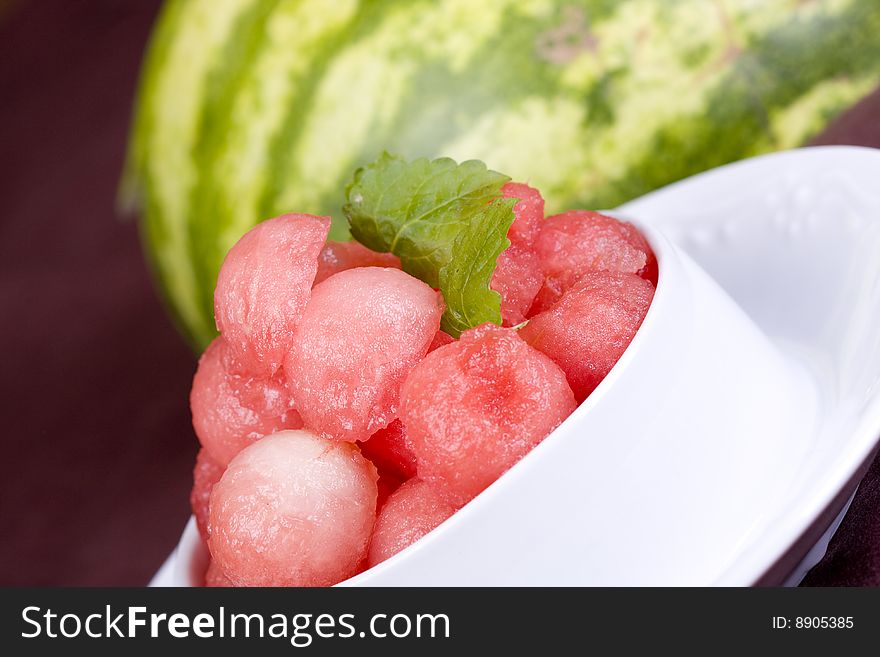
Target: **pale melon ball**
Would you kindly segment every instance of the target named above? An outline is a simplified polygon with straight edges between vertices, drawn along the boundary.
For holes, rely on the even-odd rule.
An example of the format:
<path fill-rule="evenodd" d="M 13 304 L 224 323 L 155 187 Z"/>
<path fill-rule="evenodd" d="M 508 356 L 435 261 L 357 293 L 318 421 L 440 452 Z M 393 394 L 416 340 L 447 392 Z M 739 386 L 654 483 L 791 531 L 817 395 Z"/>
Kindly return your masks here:
<path fill-rule="evenodd" d="M 236 586 L 329 586 L 352 576 L 365 557 L 375 519 L 378 475 L 374 466 L 362 456 L 356 446 L 347 442 L 326 440 L 306 431 L 284 431 L 268 436 L 244 449 L 231 461 L 221 479 L 213 488 L 210 502 L 208 547 L 217 566 Z"/>

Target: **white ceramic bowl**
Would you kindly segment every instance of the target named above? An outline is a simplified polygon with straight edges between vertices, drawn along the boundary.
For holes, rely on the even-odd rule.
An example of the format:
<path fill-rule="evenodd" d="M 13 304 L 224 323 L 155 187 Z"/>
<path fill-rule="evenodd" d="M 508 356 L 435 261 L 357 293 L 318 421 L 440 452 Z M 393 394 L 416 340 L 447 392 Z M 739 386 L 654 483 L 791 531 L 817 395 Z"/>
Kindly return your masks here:
<path fill-rule="evenodd" d="M 550 436 L 484 492 L 428 536 L 382 564 L 343 583 L 349 585 L 744 585 L 797 580 L 808 564 L 796 566 L 832 523 L 851 495 L 880 438 L 880 197 L 880 151 L 832 147 L 785 152 L 734 164 L 676 184 L 621 207 L 614 212 L 639 224 L 659 259 L 659 283 L 651 309 L 629 349 L 593 394 Z M 153 583 L 185 586 L 197 582 L 204 568 L 205 552 L 190 521 L 179 545 Z M 825 550 L 822 542 L 810 557 L 813 562 Z"/>

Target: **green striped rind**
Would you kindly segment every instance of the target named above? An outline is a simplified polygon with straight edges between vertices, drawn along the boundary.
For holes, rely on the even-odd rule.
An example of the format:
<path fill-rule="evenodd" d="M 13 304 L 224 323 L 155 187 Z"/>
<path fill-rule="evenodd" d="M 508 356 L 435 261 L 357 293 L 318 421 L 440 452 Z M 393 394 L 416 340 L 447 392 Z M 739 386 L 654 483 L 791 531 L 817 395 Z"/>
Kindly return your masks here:
<path fill-rule="evenodd" d="M 132 169 L 137 177 L 144 205 L 145 231 L 152 262 L 159 275 L 166 298 L 194 345 L 204 347 L 214 333 L 213 308 L 206 308 L 198 285 L 191 255 L 189 222 L 193 215 L 189 202 L 198 174 L 193 155 L 193 145 L 204 107 L 210 74 L 230 40 L 237 38 L 237 22 L 262 1 L 218 0 L 171 0 L 163 9 L 147 59 L 134 132 Z"/>
<path fill-rule="evenodd" d="M 215 65 L 207 76 L 205 97 L 199 123 L 194 133 L 193 158 L 197 175 L 190 199 L 190 215 L 188 223 L 190 262 L 194 268 L 196 286 L 200 296 L 197 300 L 198 308 L 213 309 L 213 292 L 222 258 L 235 239 L 219 252 L 218 244 L 222 242 L 222 231 L 234 214 L 235 201 L 247 202 L 240 184 L 233 188 L 233 182 L 244 180 L 250 158 L 247 150 L 264 142 L 266 138 L 254 130 L 250 140 L 238 138 L 237 127 L 244 122 L 235 119 L 247 112 L 254 117 L 247 125 L 258 126 L 264 123 L 258 119 L 266 113 L 256 106 L 244 113 L 235 109 L 246 92 L 246 86 L 261 56 L 268 52 L 278 52 L 277 43 L 265 43 L 279 14 L 284 15 L 292 3 L 281 0 L 253 1 L 237 21 L 234 39 L 228 39 L 217 59 L 223 65 Z M 217 152 L 230 147 L 240 149 L 232 166 L 238 168 L 233 176 L 219 167 Z M 217 189 L 211 181 L 228 178 L 230 185 Z M 277 74 L 270 73 L 264 77 L 265 84 L 278 80 Z M 201 342 L 212 339 L 213 333 L 198 336 Z M 203 239 L 208 234 L 213 239 Z"/>
<path fill-rule="evenodd" d="M 258 24 L 239 33 L 239 42 L 246 44 L 247 55 L 230 58 L 235 64 L 219 70 L 233 69 L 233 74 L 226 76 L 227 90 L 215 96 L 205 115 L 211 133 L 198 141 L 197 160 L 200 176 L 190 221 L 192 260 L 196 265 L 203 307 L 209 309 L 216 276 L 225 254 L 238 238 L 257 221 L 269 217 L 257 211 L 269 177 L 275 166 L 273 148 L 282 130 L 296 119 L 298 105 L 315 75 L 315 60 L 323 55 L 331 40 L 340 38 L 357 14 L 358 4 L 355 0 L 338 0 L 332 3 L 333 12 L 325 12 L 327 0 L 282 0 L 276 3 L 260 3 L 265 7 L 271 7 Z"/>
<path fill-rule="evenodd" d="M 747 16 L 731 18 L 733 55 L 713 83 L 705 88 L 702 105 L 658 126 L 637 149 L 620 158 L 622 170 L 590 190 L 587 202 L 600 207 L 611 207 L 661 185 L 725 163 L 764 152 L 798 146 L 817 134 L 827 121 L 880 83 L 880 3 L 852 0 L 847 2 L 809 3 L 799 11 L 781 12 L 770 30 L 763 31 L 761 23 L 750 29 Z"/>
<path fill-rule="evenodd" d="M 481 159 L 495 169 L 538 186 L 546 196 L 548 212 L 570 207 L 611 207 L 651 189 L 715 165 L 768 150 L 797 146 L 817 133 L 825 122 L 880 83 L 880 3 L 867 0 L 717 0 L 518 0 L 280 1 L 210 2 L 210 18 L 203 1 L 170 2 L 158 27 L 145 70 L 131 158 L 143 191 L 150 247 L 168 296 L 188 333 L 201 345 L 212 337 L 211 295 L 222 256 L 240 234 L 261 219 L 290 210 L 334 215 L 334 236 L 345 235 L 340 213 L 345 185 L 355 167 L 373 160 L 383 148 L 408 158 L 448 156 L 458 160 Z"/>
<path fill-rule="evenodd" d="M 166 2 L 154 26 L 144 58 L 143 68 L 136 93 L 133 127 L 130 137 L 117 203 L 122 212 L 128 213 L 133 211 L 144 202 L 145 193 L 143 189 L 148 148 L 146 141 L 151 127 L 148 98 L 155 94 L 157 79 L 160 75 L 161 65 L 165 60 L 179 25 L 178 17 L 183 4 L 179 0 L 175 2 Z"/>

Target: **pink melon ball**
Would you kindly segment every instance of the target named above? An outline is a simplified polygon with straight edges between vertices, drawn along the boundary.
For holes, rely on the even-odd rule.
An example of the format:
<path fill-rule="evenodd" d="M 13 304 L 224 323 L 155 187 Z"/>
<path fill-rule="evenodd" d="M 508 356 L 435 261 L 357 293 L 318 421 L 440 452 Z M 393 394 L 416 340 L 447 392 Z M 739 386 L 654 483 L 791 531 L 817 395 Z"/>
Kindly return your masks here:
<path fill-rule="evenodd" d="M 292 333 L 307 303 L 318 266 L 317 258 L 325 242 L 330 226 L 330 218 L 299 214 L 287 214 L 260 223 L 245 234 L 229 251 L 221 267 L 214 295 L 216 324 L 228 344 L 237 364 L 254 374 L 272 375 L 280 367 L 292 341 Z"/>
<path fill-rule="evenodd" d="M 530 344 L 548 356 L 564 370 L 578 403 L 583 401 L 605 377 L 626 349 L 644 319 L 653 298 L 654 286 L 648 281 L 632 273 L 593 272 L 585 275 L 548 310 L 532 317 L 519 335 Z"/>
<path fill-rule="evenodd" d="M 193 486 L 190 497 L 191 508 L 196 521 L 199 533 L 203 540 L 207 541 L 207 527 L 210 495 L 214 485 L 221 477 L 226 467 L 213 459 L 205 448 L 200 448 L 193 472 Z"/>
<path fill-rule="evenodd" d="M 515 219 L 508 232 L 508 237 L 514 245 L 528 247 L 532 246 L 539 233 L 544 216 L 544 200 L 538 190 L 522 183 L 510 182 L 502 186 L 502 194 L 504 198 L 516 198 L 520 200 L 514 207 Z"/>
<path fill-rule="evenodd" d="M 231 356 L 224 338 L 219 336 L 209 346 L 200 359 L 191 390 L 190 401 L 194 430 L 202 445 L 216 462 L 224 466 L 244 447 L 265 435 L 283 429 L 297 429 L 302 427 L 302 420 L 295 409 L 281 372 L 271 377 L 253 377 L 230 372 Z"/>
<path fill-rule="evenodd" d="M 520 199 L 514 207 L 515 219 L 508 232 L 511 245 L 497 258 L 497 265 L 491 281 L 491 288 L 501 295 L 501 314 L 504 326 L 514 326 L 524 321 L 535 297 L 541 288 L 544 278 L 541 262 L 534 250 L 534 243 L 540 231 L 543 218 L 544 201 L 537 189 L 521 183 L 507 183 L 502 189 L 502 193 L 505 198 L 516 198 Z"/>
<path fill-rule="evenodd" d="M 415 456 L 407 443 L 406 432 L 400 420 L 394 420 L 391 424 L 375 433 L 367 440 L 360 444 L 362 454 L 376 465 L 380 472 L 386 470 L 394 473 L 403 479 L 412 478 L 416 473 L 416 461 Z"/>
<path fill-rule="evenodd" d="M 656 259 L 646 240 L 633 225 L 596 212 L 581 210 L 574 210 L 549 217 L 543 222 L 540 234 L 536 241 L 536 251 L 541 261 L 546 280 L 533 306 L 532 314 L 546 310 L 561 297 L 563 293 L 585 274 L 594 271 L 605 271 L 637 274 L 656 283 L 657 275 Z"/>
<path fill-rule="evenodd" d="M 325 437 L 350 441 L 365 440 L 378 430 L 387 426 L 397 417 L 400 386 L 412 367 L 422 359 L 438 330 L 444 307 L 441 295 L 422 282 L 398 269 L 367 267 L 347 270 L 334 275 L 315 287 L 295 333 L 295 339 L 285 364 L 290 390 L 306 427 Z"/>
<path fill-rule="evenodd" d="M 458 508 L 478 494 L 521 458 L 563 421 L 575 407 L 575 401 L 563 371 L 548 358 L 522 340 L 515 330 L 488 324 L 464 332 L 459 341 L 435 350 L 413 369 L 401 392 L 401 418 L 407 432 L 408 442 L 416 457 L 418 476 L 428 482 L 447 503 Z"/>
<path fill-rule="evenodd" d="M 205 574 L 205 587 L 233 587 L 234 585 L 226 576 L 212 559 L 209 564 Z"/>
<path fill-rule="evenodd" d="M 418 479 L 410 479 L 399 487 L 388 499 L 377 519 L 368 554 L 368 563 L 371 567 L 389 558 L 420 539 L 452 515 L 456 510 L 436 494 L 430 485 Z"/>
<path fill-rule="evenodd" d="M 541 288 L 544 279 L 539 258 L 531 249 L 513 244 L 501 253 L 497 260 L 497 265 L 491 281 L 491 288 L 501 294 L 501 313 L 504 326 L 514 326 L 524 321 L 535 297 Z"/>
<path fill-rule="evenodd" d="M 329 586 L 352 576 L 366 555 L 376 513 L 378 475 L 374 466 L 362 457 L 356 446 L 342 441 L 328 441 L 305 431 L 284 431 L 266 437 L 243 450 L 232 461 L 211 494 L 208 545 L 213 559 L 225 575 L 237 586 Z"/>
<path fill-rule="evenodd" d="M 321 250 L 318 259 L 318 267 L 314 282 L 314 286 L 338 272 L 354 268 L 374 266 L 383 267 L 402 268 L 399 258 L 391 253 L 379 253 L 372 250 L 355 241 L 342 242 L 328 241 Z"/>

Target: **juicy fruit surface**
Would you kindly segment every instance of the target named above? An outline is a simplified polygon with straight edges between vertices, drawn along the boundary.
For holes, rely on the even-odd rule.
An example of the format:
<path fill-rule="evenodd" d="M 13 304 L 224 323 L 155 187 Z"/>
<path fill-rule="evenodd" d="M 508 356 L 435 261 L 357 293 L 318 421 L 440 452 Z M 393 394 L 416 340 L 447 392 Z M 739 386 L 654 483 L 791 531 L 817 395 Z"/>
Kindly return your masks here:
<path fill-rule="evenodd" d="M 406 431 L 400 419 L 394 421 L 386 427 L 378 431 L 360 445 L 362 453 L 382 471 L 387 471 L 405 480 L 416 475 L 416 459 L 407 441 Z"/>
<path fill-rule="evenodd" d="M 205 574 L 205 587 L 232 587 L 234 585 L 222 571 L 213 559 L 211 559 Z"/>
<path fill-rule="evenodd" d="M 361 456 L 357 448 L 342 441 L 329 441 L 304 431 L 285 431 L 267 437 L 243 450 L 229 465 L 211 495 L 209 523 L 209 546 L 213 559 L 224 575 L 238 586 L 324 586 L 334 584 L 355 574 L 366 554 L 376 514 L 377 474 L 374 466 Z"/>
<path fill-rule="evenodd" d="M 428 352 L 434 351 L 436 349 L 447 344 L 454 342 L 456 339 L 441 330 L 439 330 L 435 335 L 430 345 L 429 344 Z"/>
<path fill-rule="evenodd" d="M 634 274 L 602 272 L 587 273 L 548 310 L 533 317 L 520 332 L 521 338 L 548 356 L 563 369 L 578 402 L 583 401 L 605 377 L 626 349 L 644 319 L 653 297 L 654 288 L 651 283 Z"/>
<path fill-rule="evenodd" d="M 502 193 L 505 198 L 515 198 L 520 199 L 514 207 L 515 219 L 506 235 L 512 244 L 497 258 L 497 264 L 491 283 L 491 288 L 501 294 L 501 313 L 504 326 L 514 326 L 525 320 L 535 298 L 543 283 L 543 273 L 542 264 L 535 250 L 535 243 L 542 228 L 544 216 L 544 200 L 538 190 L 522 183 L 510 182 L 503 186 Z"/>
<path fill-rule="evenodd" d="M 314 282 L 314 286 L 333 275 L 342 271 L 359 267 L 371 267 L 369 266 L 399 268 L 401 267 L 399 258 L 393 254 L 375 252 L 355 241 L 342 242 L 336 241 L 328 241 L 322 249 L 318 258 L 318 267 Z"/>
<path fill-rule="evenodd" d="M 497 266 L 491 282 L 491 288 L 501 294 L 501 313 L 504 326 L 514 326 L 525 320 L 537 294 L 541 289 L 544 280 L 540 261 L 536 254 L 529 248 L 513 244 L 501 253 L 497 260 Z"/>
<path fill-rule="evenodd" d="M 190 497 L 190 503 L 197 525 L 199 533 L 203 540 L 207 541 L 207 532 L 210 495 L 213 487 L 220 478 L 225 470 L 225 466 L 213 459 L 207 451 L 203 448 L 199 450 L 193 472 L 193 486 Z"/>
<path fill-rule="evenodd" d="M 570 207 L 608 208 L 675 180 L 739 158 L 807 143 L 833 116 L 876 88 L 880 67 L 880 3 L 863 0 L 803 2 L 620 0 L 485 0 L 461 10 L 459 3 L 277 3 L 272 0 L 242 0 L 232 3 L 196 0 L 167 3 L 145 62 L 129 159 L 129 183 L 142 197 L 150 249 L 170 301 L 201 348 L 212 339 L 210 295 L 220 260 L 234 238 L 260 219 L 293 208 L 320 214 L 337 213 L 350 168 L 366 163 L 383 147 L 402 154 L 480 159 L 543 190 L 551 213 Z M 437 131 L 437 117 L 451 117 Z"/>
<path fill-rule="evenodd" d="M 514 246 L 531 247 L 540 232 L 544 215 L 545 201 L 538 190 L 524 183 L 508 182 L 501 189 L 504 198 L 514 198 L 519 199 L 514 208 L 515 219 L 508 232 L 508 237 Z"/>
<path fill-rule="evenodd" d="M 424 355 L 438 331 L 444 306 L 440 295 L 422 282 L 397 269 L 368 267 L 342 271 L 316 286 L 295 333 L 285 367 L 291 393 L 306 427 L 324 436 L 351 441 L 364 440 L 397 418 L 400 387 L 410 370 Z"/>
<path fill-rule="evenodd" d="M 307 304 L 318 267 L 317 258 L 325 242 L 330 226 L 330 218 L 296 214 L 287 214 L 265 221 L 244 235 L 229 251 L 220 270 L 214 295 L 216 323 L 238 363 L 250 373 L 271 375 L 277 371 L 290 347 L 291 334 Z"/>
<path fill-rule="evenodd" d="M 586 273 L 594 271 L 605 271 L 637 274 L 656 283 L 656 261 L 647 242 L 633 225 L 596 212 L 575 210 L 546 218 L 536 242 L 536 249 L 546 280 L 534 307 L 532 313 L 546 310 Z"/>
<path fill-rule="evenodd" d="M 263 436 L 282 429 L 297 429 L 302 427 L 302 420 L 294 407 L 281 372 L 271 377 L 254 377 L 235 373 L 234 360 L 223 337 L 217 337 L 201 357 L 193 382 L 190 399 L 194 430 L 202 445 L 218 463 L 225 465 L 243 448 Z"/>
<path fill-rule="evenodd" d="M 376 508 L 377 512 L 380 512 L 387 500 L 405 481 L 396 474 L 387 470 L 383 470 L 377 464 L 377 469 L 379 473 L 379 478 L 377 484 L 378 491 Z"/>
<path fill-rule="evenodd" d="M 429 484 L 417 479 L 410 479 L 399 487 L 387 500 L 377 519 L 368 554 L 368 565 L 373 566 L 387 559 L 410 545 L 428 533 L 452 515 L 456 510 L 438 496 Z"/>
<path fill-rule="evenodd" d="M 401 392 L 401 417 L 407 431 L 410 446 L 416 456 L 418 475 L 430 484 L 445 501 L 458 508 L 474 497 L 523 456 L 566 418 L 575 407 L 575 401 L 564 374 L 551 360 L 524 342 L 514 330 L 488 324 L 464 333 L 458 341 L 435 350 L 413 369 Z"/>

